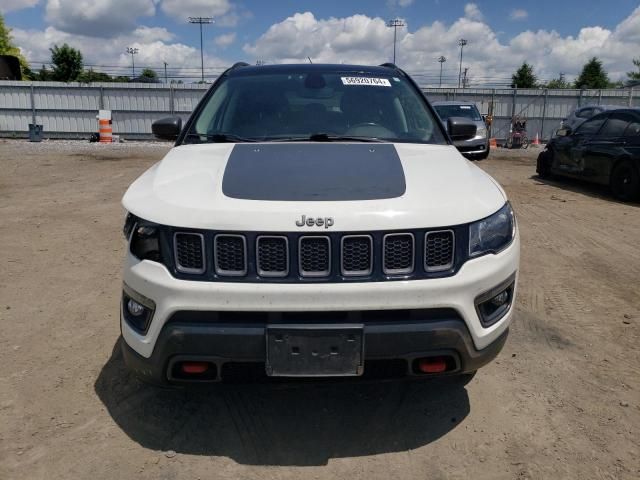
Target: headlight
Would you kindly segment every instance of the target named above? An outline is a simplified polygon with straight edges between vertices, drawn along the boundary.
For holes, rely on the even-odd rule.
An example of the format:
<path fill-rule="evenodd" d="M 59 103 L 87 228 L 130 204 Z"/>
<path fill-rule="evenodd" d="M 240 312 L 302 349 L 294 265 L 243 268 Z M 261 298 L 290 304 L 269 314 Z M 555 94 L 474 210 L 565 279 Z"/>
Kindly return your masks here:
<path fill-rule="evenodd" d="M 485 137 L 487 136 L 487 129 L 484 127 L 478 127 L 476 131 L 476 136 Z"/>
<path fill-rule="evenodd" d="M 158 262 L 162 262 L 162 257 L 161 253 L 159 235 L 160 237 L 159 225 L 139 219 L 137 219 L 130 237 L 130 252 L 136 257 L 141 260 L 150 260 Z"/>
<path fill-rule="evenodd" d="M 471 224 L 469 230 L 469 253 L 470 257 L 474 257 L 488 253 L 497 253 L 511 243 L 515 233 L 515 220 L 514 213 L 508 201 L 501 209 L 492 215 L 482 220 Z"/>

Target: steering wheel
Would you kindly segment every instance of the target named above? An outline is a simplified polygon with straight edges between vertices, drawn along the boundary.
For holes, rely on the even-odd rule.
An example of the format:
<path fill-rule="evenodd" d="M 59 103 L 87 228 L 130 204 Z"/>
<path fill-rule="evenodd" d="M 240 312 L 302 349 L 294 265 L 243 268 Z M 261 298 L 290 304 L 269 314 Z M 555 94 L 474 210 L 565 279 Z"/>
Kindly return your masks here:
<path fill-rule="evenodd" d="M 345 134 L 351 136 L 366 136 L 386 138 L 392 138 L 396 136 L 395 132 L 392 131 L 385 127 L 374 122 L 362 122 L 353 125 L 349 127 Z"/>

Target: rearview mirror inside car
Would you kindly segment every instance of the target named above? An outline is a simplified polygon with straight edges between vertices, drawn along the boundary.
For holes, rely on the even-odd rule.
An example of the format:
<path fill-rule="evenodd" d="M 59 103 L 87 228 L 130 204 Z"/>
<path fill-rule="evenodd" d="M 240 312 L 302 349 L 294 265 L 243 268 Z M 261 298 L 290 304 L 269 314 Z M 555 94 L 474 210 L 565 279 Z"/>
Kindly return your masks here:
<path fill-rule="evenodd" d="M 158 120 L 152 124 L 152 132 L 157 138 L 165 140 L 169 140 L 173 141 L 176 140 L 181 131 L 182 127 L 182 119 L 179 117 L 169 117 Z"/>
<path fill-rule="evenodd" d="M 477 128 L 476 123 L 471 120 L 464 117 L 449 117 L 447 121 L 447 128 L 450 138 L 455 141 L 472 139 L 476 134 Z"/>

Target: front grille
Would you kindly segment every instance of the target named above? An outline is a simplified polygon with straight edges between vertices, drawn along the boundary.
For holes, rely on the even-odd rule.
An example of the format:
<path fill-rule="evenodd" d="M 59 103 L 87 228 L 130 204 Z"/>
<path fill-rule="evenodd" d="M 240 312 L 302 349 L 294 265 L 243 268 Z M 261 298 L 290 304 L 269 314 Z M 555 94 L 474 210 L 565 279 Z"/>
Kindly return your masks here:
<path fill-rule="evenodd" d="M 301 276 L 312 277 L 318 277 L 329 276 L 331 269 L 331 245 L 329 237 L 319 236 L 306 236 L 299 239 L 299 268 Z"/>
<path fill-rule="evenodd" d="M 163 230 L 166 240 L 160 243 L 166 257 L 175 259 L 171 273 L 178 278 L 188 278 L 192 280 L 259 283 L 272 282 L 368 282 L 438 278 L 453 275 L 467 259 L 466 248 L 458 249 L 460 255 L 456 257 L 456 237 L 465 239 L 467 235 L 467 226 L 457 226 L 438 230 L 414 229 L 406 231 L 354 233 L 326 232 L 319 234 L 304 234 L 296 232 L 279 233 L 192 231 Z"/>
<path fill-rule="evenodd" d="M 287 237 L 279 236 L 260 236 L 257 240 L 256 257 L 257 255 L 257 271 L 260 276 L 283 277 L 287 276 L 289 268 L 289 261 L 288 242 Z"/>
<path fill-rule="evenodd" d="M 198 233 L 187 233 L 179 232 L 174 234 L 174 253 L 177 270 L 183 273 L 200 274 L 204 273 L 205 269 L 204 236 Z"/>
<path fill-rule="evenodd" d="M 414 238 L 412 234 L 406 233 L 394 234 L 385 235 L 383 243 L 383 270 L 385 274 L 404 274 L 411 273 L 414 268 L 414 259 L 415 255 L 414 248 Z"/>
<path fill-rule="evenodd" d="M 454 261 L 454 245 L 455 247 L 454 232 L 451 230 L 428 232 L 425 236 L 425 270 L 430 272 L 447 270 L 453 267 Z"/>
<path fill-rule="evenodd" d="M 215 268 L 217 275 L 230 276 L 244 276 L 247 272 L 247 262 L 246 241 L 245 237 L 241 235 L 223 234 L 215 235 L 214 246 Z"/>
<path fill-rule="evenodd" d="M 342 274 L 346 276 L 362 276 L 371 274 L 373 266 L 373 258 L 372 237 L 368 235 L 353 235 L 343 237 L 341 241 L 341 266 Z"/>

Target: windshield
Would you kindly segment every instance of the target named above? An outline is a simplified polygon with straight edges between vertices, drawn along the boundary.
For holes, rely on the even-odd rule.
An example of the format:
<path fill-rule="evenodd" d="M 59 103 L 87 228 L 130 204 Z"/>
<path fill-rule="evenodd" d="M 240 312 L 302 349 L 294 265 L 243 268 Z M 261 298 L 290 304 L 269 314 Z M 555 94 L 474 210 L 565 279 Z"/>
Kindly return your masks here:
<path fill-rule="evenodd" d="M 445 121 L 450 117 L 463 117 L 471 119 L 475 121 L 481 121 L 482 119 L 475 105 L 434 105 L 434 109 L 435 109 L 442 120 Z"/>
<path fill-rule="evenodd" d="M 228 141 L 345 140 L 379 140 L 386 141 L 447 144 L 446 140 L 419 92 L 403 77 L 333 72 L 326 73 L 304 72 L 228 76 L 219 83 L 196 118 L 184 141 L 190 143 Z"/>

